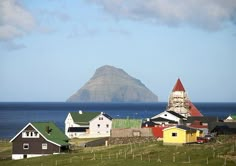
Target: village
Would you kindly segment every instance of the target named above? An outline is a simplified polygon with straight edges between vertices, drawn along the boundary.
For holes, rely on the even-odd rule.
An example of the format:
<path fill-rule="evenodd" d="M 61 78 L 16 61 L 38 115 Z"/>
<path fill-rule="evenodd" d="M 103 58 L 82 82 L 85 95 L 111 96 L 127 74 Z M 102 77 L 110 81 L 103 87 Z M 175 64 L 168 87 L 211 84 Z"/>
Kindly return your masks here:
<path fill-rule="evenodd" d="M 9 141 L 12 143 L 12 160 L 22 159 L 43 156 L 47 156 L 51 154 L 64 154 L 79 148 L 75 146 L 87 147 L 98 146 L 102 146 L 107 147 L 111 145 L 127 144 L 131 141 L 140 140 L 147 140 L 156 141 L 166 146 L 178 146 L 192 144 L 207 144 L 214 141 L 220 135 L 229 135 L 236 134 L 236 115 L 230 115 L 225 119 L 218 119 L 218 117 L 208 117 L 203 115 L 194 105 L 190 100 L 180 79 L 178 79 L 170 95 L 166 110 L 154 116 L 144 120 L 140 119 L 131 119 L 127 117 L 126 119 L 114 119 L 104 112 L 87 112 L 83 110 L 79 110 L 76 112 L 69 112 L 65 120 L 65 132 L 63 132 L 52 122 L 30 122 Z M 87 139 L 92 141 L 84 142 L 78 145 L 73 144 L 73 140 L 81 140 Z"/>

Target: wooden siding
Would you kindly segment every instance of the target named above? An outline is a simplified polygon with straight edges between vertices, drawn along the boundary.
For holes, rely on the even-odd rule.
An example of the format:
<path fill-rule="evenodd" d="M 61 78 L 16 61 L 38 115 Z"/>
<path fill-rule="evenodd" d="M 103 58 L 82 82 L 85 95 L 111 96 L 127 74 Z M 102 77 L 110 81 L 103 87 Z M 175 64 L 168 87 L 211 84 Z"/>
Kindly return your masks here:
<path fill-rule="evenodd" d="M 18 135 L 13 142 L 12 150 L 12 154 L 48 154 L 59 153 L 60 151 L 60 147 L 51 143 L 46 140 L 40 135 L 39 138 L 22 138 L 22 133 Z M 29 144 L 29 149 L 25 150 L 24 148 L 23 150 L 23 144 L 25 143 Z M 45 150 L 42 149 L 42 143 L 47 143 L 47 149 Z M 28 126 L 25 130 L 34 130 L 32 126 Z"/>

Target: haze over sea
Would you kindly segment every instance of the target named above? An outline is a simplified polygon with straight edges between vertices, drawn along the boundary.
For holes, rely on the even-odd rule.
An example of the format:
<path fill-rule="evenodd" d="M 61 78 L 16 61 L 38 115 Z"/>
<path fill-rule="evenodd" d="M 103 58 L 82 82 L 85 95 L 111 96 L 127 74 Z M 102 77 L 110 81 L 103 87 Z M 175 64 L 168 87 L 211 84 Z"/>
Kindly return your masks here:
<path fill-rule="evenodd" d="M 69 112 L 82 110 L 83 111 L 104 112 L 108 114 L 114 118 L 139 118 L 144 119 L 149 118 L 165 110 L 167 104 L 166 102 L 152 103 L 76 103 L 54 102 L 0 102 L 0 138 L 11 138 L 24 127 L 27 123 L 35 121 L 54 121 L 64 132 L 64 122 L 66 117 Z M 197 108 L 202 112 L 204 116 L 216 116 L 220 119 L 224 119 L 231 114 L 236 114 L 236 103 L 194 103 Z"/>

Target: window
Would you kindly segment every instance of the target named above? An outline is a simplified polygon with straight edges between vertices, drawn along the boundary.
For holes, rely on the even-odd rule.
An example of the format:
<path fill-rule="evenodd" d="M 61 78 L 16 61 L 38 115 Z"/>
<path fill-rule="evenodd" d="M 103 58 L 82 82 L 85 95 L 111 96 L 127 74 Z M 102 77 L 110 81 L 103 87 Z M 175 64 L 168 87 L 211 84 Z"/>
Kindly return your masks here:
<path fill-rule="evenodd" d="M 100 124 L 97 124 L 97 127 L 100 128 Z"/>
<path fill-rule="evenodd" d="M 106 127 L 109 128 L 109 124 L 106 124 Z"/>
<path fill-rule="evenodd" d="M 42 148 L 43 150 L 47 150 L 47 143 L 42 143 Z"/>
<path fill-rule="evenodd" d="M 177 133 L 172 133 L 172 137 L 177 137 Z"/>
<path fill-rule="evenodd" d="M 22 134 L 22 138 L 39 138 L 39 133 L 36 131 L 23 131 Z"/>
<path fill-rule="evenodd" d="M 103 117 L 99 117 L 99 120 L 103 120 Z"/>
<path fill-rule="evenodd" d="M 164 114 L 164 116 L 167 116 L 167 114 Z"/>
<path fill-rule="evenodd" d="M 29 144 L 28 143 L 24 143 L 23 145 L 23 149 L 26 150 L 30 149 L 29 148 Z"/>

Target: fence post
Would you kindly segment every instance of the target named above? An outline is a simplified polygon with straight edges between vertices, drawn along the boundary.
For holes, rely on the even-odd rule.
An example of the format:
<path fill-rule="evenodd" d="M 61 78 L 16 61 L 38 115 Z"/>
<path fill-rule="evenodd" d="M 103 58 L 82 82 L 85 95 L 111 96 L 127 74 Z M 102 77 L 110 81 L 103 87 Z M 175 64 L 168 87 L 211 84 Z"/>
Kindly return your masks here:
<path fill-rule="evenodd" d="M 173 154 L 173 162 L 175 162 L 175 154 Z"/>
<path fill-rule="evenodd" d="M 207 156 L 206 164 L 208 165 L 208 158 Z"/>

